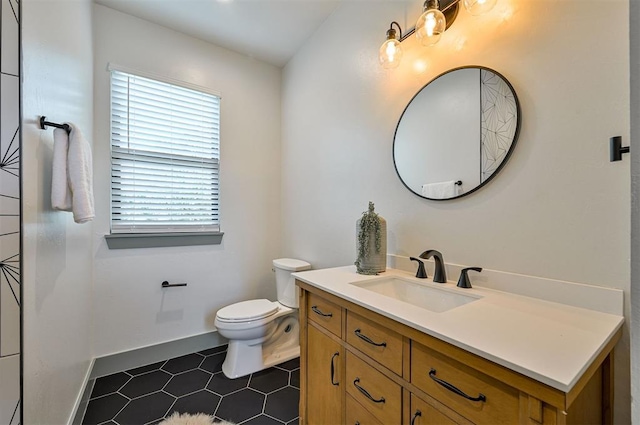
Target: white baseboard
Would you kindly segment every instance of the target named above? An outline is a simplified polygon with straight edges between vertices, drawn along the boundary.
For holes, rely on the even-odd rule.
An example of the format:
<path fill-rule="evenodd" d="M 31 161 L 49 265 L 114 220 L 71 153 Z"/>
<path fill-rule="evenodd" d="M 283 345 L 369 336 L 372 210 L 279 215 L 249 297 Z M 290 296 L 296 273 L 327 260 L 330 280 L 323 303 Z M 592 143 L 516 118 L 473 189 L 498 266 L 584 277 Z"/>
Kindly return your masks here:
<path fill-rule="evenodd" d="M 142 347 L 101 357 L 95 359 L 95 363 L 91 374 L 91 378 L 96 378 L 165 360 L 223 345 L 228 341 L 216 331 L 214 331 L 189 337 L 157 344 Z"/>
<path fill-rule="evenodd" d="M 92 359 L 86 372 L 84 380 L 76 400 L 74 407 L 68 420 L 68 425 L 80 425 L 84 416 L 90 395 L 92 391 L 95 380 L 91 379 L 91 373 L 95 363 L 95 359 Z"/>

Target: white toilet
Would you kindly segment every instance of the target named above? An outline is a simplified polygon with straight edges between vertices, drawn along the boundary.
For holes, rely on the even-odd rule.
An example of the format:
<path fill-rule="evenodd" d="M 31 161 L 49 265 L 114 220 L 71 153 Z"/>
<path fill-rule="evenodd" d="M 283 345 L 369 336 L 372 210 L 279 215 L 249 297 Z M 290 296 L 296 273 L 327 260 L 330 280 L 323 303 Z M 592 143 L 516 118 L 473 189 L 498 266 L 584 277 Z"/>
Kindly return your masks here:
<path fill-rule="evenodd" d="M 264 299 L 258 299 L 240 302 L 224 307 L 217 312 L 214 323 L 219 333 L 229 340 L 226 358 L 222 366 L 223 373 L 229 378 L 241 377 L 286 361 L 298 357 L 300 352 L 299 337 L 298 307 L 299 303 L 298 292 L 292 273 L 311 269 L 310 264 L 300 260 L 284 258 L 273 260 L 276 282 L 278 302 L 274 302 Z"/>

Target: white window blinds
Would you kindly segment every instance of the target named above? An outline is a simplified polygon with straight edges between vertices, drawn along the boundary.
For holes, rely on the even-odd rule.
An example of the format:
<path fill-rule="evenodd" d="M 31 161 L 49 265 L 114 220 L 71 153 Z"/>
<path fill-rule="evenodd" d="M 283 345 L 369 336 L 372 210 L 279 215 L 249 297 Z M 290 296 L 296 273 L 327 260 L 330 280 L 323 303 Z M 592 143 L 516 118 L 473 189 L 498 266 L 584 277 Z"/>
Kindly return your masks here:
<path fill-rule="evenodd" d="M 220 98 L 214 95 L 118 71 L 111 70 L 111 233 L 146 233 L 219 231 L 219 164 Z"/>

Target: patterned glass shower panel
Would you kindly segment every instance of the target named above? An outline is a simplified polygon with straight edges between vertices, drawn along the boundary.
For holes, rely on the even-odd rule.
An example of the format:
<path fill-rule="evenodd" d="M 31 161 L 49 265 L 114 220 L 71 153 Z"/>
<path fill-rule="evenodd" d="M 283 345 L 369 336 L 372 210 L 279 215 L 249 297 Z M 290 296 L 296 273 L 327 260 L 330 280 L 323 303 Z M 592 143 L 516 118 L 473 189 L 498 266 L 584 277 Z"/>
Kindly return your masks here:
<path fill-rule="evenodd" d="M 19 42 L 20 24 L 20 2 L 16 0 L 0 0 L 1 26 L 0 71 L 0 424 L 19 425 L 21 420 L 20 349 L 21 281 L 20 277 L 21 227 L 20 204 L 20 135 L 19 131 L 20 119 L 19 113 L 20 107 L 20 46 Z"/>
<path fill-rule="evenodd" d="M 481 84 L 481 183 L 492 175 L 504 160 L 511 146 L 517 127 L 517 104 L 511 89 L 504 80 L 491 71 L 481 70 L 480 76 Z"/>
<path fill-rule="evenodd" d="M 0 423 L 4 425 L 18 425 L 20 422 L 20 388 L 19 384 L 20 366 L 20 359 L 19 355 L 0 358 L 0 389 Z"/>
<path fill-rule="evenodd" d="M 15 0 L 2 0 L 2 32 L 1 36 L 2 40 L 1 65 L 1 70 L 3 74 L 7 74 L 17 76 L 19 75 L 19 52 L 20 48 L 19 43 L 20 2 Z"/>

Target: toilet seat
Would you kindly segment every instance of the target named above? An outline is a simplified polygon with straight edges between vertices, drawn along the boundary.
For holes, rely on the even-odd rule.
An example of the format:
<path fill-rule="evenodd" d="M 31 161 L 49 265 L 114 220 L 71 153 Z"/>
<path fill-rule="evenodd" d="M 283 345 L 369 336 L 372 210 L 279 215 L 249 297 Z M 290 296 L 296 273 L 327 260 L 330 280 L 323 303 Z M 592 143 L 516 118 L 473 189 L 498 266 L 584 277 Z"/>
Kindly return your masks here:
<path fill-rule="evenodd" d="M 236 303 L 225 307 L 219 310 L 216 315 L 216 319 L 223 322 L 230 322 L 228 323 L 253 321 L 263 319 L 273 315 L 278 311 L 278 304 L 265 299 L 255 299 Z"/>

